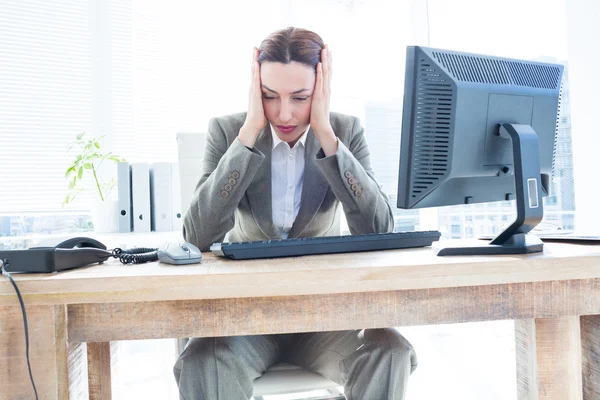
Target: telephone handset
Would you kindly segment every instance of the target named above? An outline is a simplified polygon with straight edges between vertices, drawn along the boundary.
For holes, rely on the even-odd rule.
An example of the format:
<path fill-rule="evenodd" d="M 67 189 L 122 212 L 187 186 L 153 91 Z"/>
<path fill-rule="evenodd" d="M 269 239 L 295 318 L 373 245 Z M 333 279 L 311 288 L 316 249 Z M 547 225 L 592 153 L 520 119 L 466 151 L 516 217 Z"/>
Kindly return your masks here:
<path fill-rule="evenodd" d="M 48 247 L 59 249 L 89 248 L 93 248 L 105 250 L 108 248 L 103 244 L 95 239 L 87 237 L 72 237 L 74 238 L 62 239 L 50 239 L 37 243 L 35 247 L 29 249 L 49 248 Z"/>
<path fill-rule="evenodd" d="M 105 245 L 94 239 L 86 237 L 76 237 L 67 239 L 61 238 L 53 238 L 45 240 L 26 250 L 10 250 L 0 251 L 0 257 L 4 262 L 4 268 L 9 272 L 44 272 L 46 273 L 60 271 L 97 263 L 102 263 L 112 256 L 112 252 L 108 250 Z"/>

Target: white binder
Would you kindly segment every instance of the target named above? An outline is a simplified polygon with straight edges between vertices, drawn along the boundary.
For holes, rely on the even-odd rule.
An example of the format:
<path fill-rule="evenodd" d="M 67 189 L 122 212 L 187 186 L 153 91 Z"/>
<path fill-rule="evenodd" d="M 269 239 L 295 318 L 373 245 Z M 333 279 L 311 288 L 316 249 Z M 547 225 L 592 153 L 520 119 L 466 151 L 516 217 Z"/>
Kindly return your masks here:
<path fill-rule="evenodd" d="M 150 201 L 149 168 L 148 163 L 142 162 L 138 163 L 133 163 L 131 167 L 132 193 L 133 221 L 133 226 L 134 232 L 150 232 L 151 228 Z"/>
<path fill-rule="evenodd" d="M 179 167 L 178 163 L 171 163 L 171 209 L 172 223 L 171 230 L 176 231 L 181 231 L 183 223 L 182 205 L 181 198 L 181 185 L 179 173 Z"/>
<path fill-rule="evenodd" d="M 119 162 L 117 165 L 117 178 L 119 213 L 118 217 L 119 225 L 119 232 L 124 233 L 133 231 L 132 209 L 131 194 L 131 165 L 127 162 Z"/>
<path fill-rule="evenodd" d="M 167 162 L 157 162 L 150 165 L 150 197 L 151 217 L 151 230 L 159 232 L 172 230 L 172 222 L 171 189 L 172 184 L 171 173 L 171 164 Z"/>
<path fill-rule="evenodd" d="M 179 177 L 180 187 L 181 209 L 183 216 L 186 213 L 193 197 L 196 186 L 200 178 L 200 174 L 204 153 L 206 137 L 206 133 L 177 133 L 178 151 Z"/>

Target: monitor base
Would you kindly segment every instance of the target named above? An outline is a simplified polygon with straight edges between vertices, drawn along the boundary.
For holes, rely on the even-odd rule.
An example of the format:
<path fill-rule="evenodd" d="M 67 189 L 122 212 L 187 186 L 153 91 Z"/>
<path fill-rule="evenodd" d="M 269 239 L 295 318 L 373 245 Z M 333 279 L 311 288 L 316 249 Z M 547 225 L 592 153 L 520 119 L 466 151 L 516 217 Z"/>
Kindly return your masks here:
<path fill-rule="evenodd" d="M 528 233 L 539 224 L 543 217 L 542 189 L 537 135 L 530 125 L 508 124 L 502 124 L 499 130 L 499 135 L 512 141 L 513 152 L 517 215 L 515 220 L 490 242 L 479 245 L 475 243 L 471 246 L 463 246 L 450 244 L 443 249 L 438 241 L 438 249 L 435 253 L 440 256 L 449 255 L 484 255 L 507 254 L 527 254 L 543 251 L 543 242 L 537 237 Z"/>
<path fill-rule="evenodd" d="M 467 241 L 456 240 L 442 241 L 437 242 L 432 245 L 435 254 L 439 256 L 456 255 L 487 255 L 510 254 L 527 254 L 539 252 L 543 252 L 543 241 L 535 235 L 519 233 L 512 236 L 504 243 L 499 245 L 495 244 L 490 244 L 490 241 L 483 241 L 479 240 Z"/>

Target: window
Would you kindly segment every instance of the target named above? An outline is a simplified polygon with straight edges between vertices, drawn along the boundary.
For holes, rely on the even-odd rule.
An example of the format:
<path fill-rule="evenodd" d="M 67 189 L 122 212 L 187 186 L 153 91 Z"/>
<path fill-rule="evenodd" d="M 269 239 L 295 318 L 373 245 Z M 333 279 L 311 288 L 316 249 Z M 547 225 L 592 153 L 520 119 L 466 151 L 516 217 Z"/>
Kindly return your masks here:
<path fill-rule="evenodd" d="M 92 190 L 86 190 L 72 206 L 61 207 L 67 191 L 64 172 L 73 156 L 65 153 L 68 145 L 80 131 L 96 136 L 105 135 L 104 146 L 129 161 L 176 161 L 176 132 L 205 132 L 210 117 L 246 110 L 251 50 L 269 33 L 284 26 L 296 25 L 317 31 L 331 47 L 336 65 L 331 110 L 360 116 L 366 128 L 377 178 L 395 203 L 401 104 L 404 75 L 404 49 L 414 35 L 413 28 L 426 29 L 424 24 L 411 25 L 411 2 L 377 1 L 292 1 L 264 0 L 235 3 L 236 12 L 232 14 L 230 2 L 194 2 L 179 0 L 167 2 L 80 0 L 55 1 L 51 3 L 5 0 L 0 18 L 0 50 L 4 56 L 0 77 L 2 87 L 0 169 L 11 172 L 1 174 L 0 235 L 15 237 L 13 241 L 31 234 L 55 234 L 90 229 L 89 217 L 94 198 Z M 397 226 L 405 230 L 418 229 L 419 213 L 414 211 L 395 210 Z M 375 64 L 378 74 L 363 74 Z M 108 169 L 101 172 L 106 176 L 115 172 Z"/>
<path fill-rule="evenodd" d="M 566 41 L 565 0 L 530 0 L 525 2 L 516 0 L 486 2 L 484 8 L 478 0 L 428 0 L 430 47 L 442 48 L 505 57 L 565 64 L 563 87 L 557 134 L 555 163 L 550 197 L 544 199 L 544 223 L 539 225 L 538 229 L 574 229 L 574 217 L 575 209 L 570 112 L 570 98 Z M 454 229 L 448 229 L 446 215 L 477 215 L 475 225 L 464 233 L 469 237 L 499 233 L 501 226 L 508 220 L 513 221 L 516 214 L 514 201 L 439 208 L 440 231 L 446 236 Z"/>
<path fill-rule="evenodd" d="M 0 17 L 0 85 L 2 92 L 0 99 L 0 225 L 0 236 L 17 236 L 32 232 L 52 232 L 58 229 L 70 229 L 71 225 L 85 228 L 84 206 L 92 197 L 83 195 L 79 206 L 65 211 L 60 207 L 66 194 L 67 185 L 64 175 L 69 158 L 65 150 L 77 133 L 91 130 L 94 111 L 93 55 L 90 49 L 92 34 L 88 21 L 89 11 L 86 1 L 62 1 L 59 7 L 40 2 L 3 1 Z"/>
<path fill-rule="evenodd" d="M 91 230 L 90 212 L 95 200 L 91 182 L 72 205 L 62 208 L 68 185 L 63 175 L 74 156 L 66 153 L 68 146 L 80 132 L 105 137 L 103 146 L 130 161 L 176 161 L 176 133 L 183 131 L 205 131 L 212 116 L 246 110 L 251 49 L 266 35 L 281 26 L 281 16 L 287 13 L 284 2 L 269 0 L 235 3 L 236 13 L 231 13 L 229 2 L 193 2 L 178 0 L 167 2 L 80 0 L 66 0 L 53 2 L 4 0 L 0 17 L 0 86 L 2 90 L 0 101 L 0 190 L 0 233 L 4 247 L 23 247 L 30 244 L 32 236 Z M 114 166 L 100 172 L 105 176 L 116 173 Z M 223 24 L 225 14 L 228 25 Z"/>
<path fill-rule="evenodd" d="M 176 161 L 176 132 L 205 132 L 210 117 L 246 110 L 251 48 L 269 33 L 283 26 L 296 25 L 317 31 L 329 43 L 335 60 L 331 110 L 360 116 L 366 131 L 376 178 L 390 198 L 397 230 L 427 229 L 423 211 L 396 209 L 398 166 L 404 80 L 405 46 L 417 44 L 519 58 L 567 62 L 562 0 L 518 2 L 514 0 L 489 2 L 484 9 L 474 0 L 417 0 L 402 2 L 387 0 L 285 0 L 263 0 L 235 3 L 236 12 L 231 14 L 229 2 L 195 2 L 175 0 L 169 2 L 70 0 L 52 2 L 5 0 L 0 18 L 0 50 L 3 55 L 0 82 L 4 92 L 0 102 L 0 170 L 0 189 L 0 235 L 21 237 L 33 233 L 58 233 L 90 229 L 89 217 L 94 191 L 87 191 L 73 206 L 61 207 L 68 185 L 63 175 L 71 156 L 64 151 L 78 132 L 105 136 L 106 148 L 132 161 Z M 573 173 L 572 169 L 569 86 L 566 73 L 557 146 L 557 162 L 552 186 L 553 195 L 546 200 L 546 219 L 567 230 L 574 222 Z M 495 229 L 490 215 L 514 216 L 513 203 L 499 203 L 440 208 L 435 219 L 444 235 L 452 236 L 451 215 L 456 215 L 463 224 L 466 214 L 483 215 L 462 233 L 470 237 Z M 520 26 L 519 30 L 502 29 L 501 23 Z M 494 16 L 496 27 L 490 29 L 490 15 Z"/>

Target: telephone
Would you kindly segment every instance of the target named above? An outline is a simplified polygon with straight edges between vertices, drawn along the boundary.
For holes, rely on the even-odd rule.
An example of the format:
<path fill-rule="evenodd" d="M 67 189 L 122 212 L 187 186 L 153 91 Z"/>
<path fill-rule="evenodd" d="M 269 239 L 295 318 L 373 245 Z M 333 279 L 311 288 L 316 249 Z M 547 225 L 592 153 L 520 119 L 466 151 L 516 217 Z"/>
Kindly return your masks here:
<path fill-rule="evenodd" d="M 4 268 L 9 272 L 43 272 L 47 273 L 74 268 L 96 263 L 102 263 L 112 256 L 112 252 L 108 250 L 105 245 L 94 239 L 86 237 L 75 237 L 67 239 L 59 239 L 55 238 L 42 241 L 35 246 L 25 250 L 8 250 L 0 251 L 0 257 L 4 262 Z"/>
<path fill-rule="evenodd" d="M 50 239 L 39 242 L 35 247 L 29 248 L 32 249 L 45 248 L 50 247 L 60 249 L 87 248 L 95 248 L 105 250 L 108 248 L 103 244 L 95 239 L 87 237 L 73 237 L 75 238 L 61 239 Z"/>

